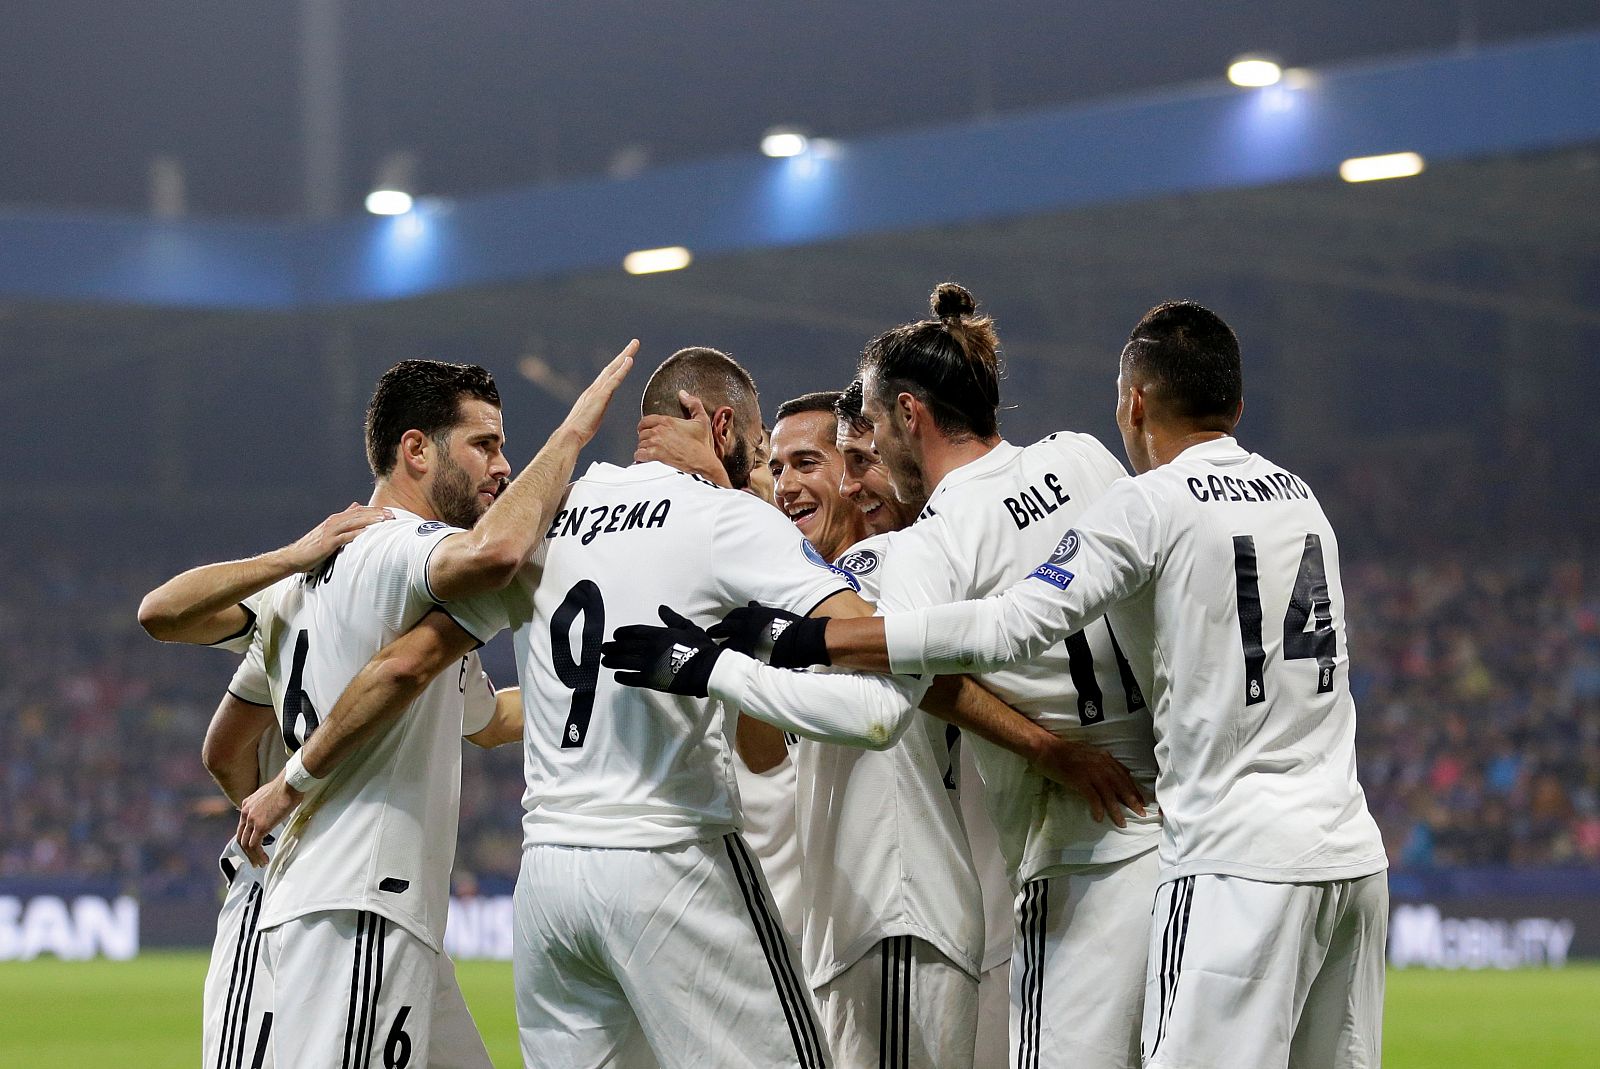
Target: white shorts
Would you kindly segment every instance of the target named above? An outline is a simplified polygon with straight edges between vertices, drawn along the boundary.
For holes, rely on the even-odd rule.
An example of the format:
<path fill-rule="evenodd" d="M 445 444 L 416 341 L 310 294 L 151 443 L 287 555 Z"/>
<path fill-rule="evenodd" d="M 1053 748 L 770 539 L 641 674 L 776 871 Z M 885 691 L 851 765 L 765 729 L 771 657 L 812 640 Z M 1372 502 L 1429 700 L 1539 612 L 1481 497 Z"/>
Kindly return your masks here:
<path fill-rule="evenodd" d="M 1143 1030 L 1147 1066 L 1175 1069 L 1275 1069 L 1376 1069 L 1380 1064 L 1388 896 L 1385 872 L 1361 878 L 1309 884 L 1268 883 L 1220 875 L 1192 875 L 1160 886 L 1149 935 L 1149 969 Z"/>
<path fill-rule="evenodd" d="M 818 1008 L 839 1069 L 972 1069 L 978 1016 L 978 983 L 931 944 L 909 935 L 884 939 L 848 968 L 815 990 Z"/>
<path fill-rule="evenodd" d="M 261 933 L 256 929 L 261 910 L 264 869 L 248 862 L 241 853 L 231 852 L 223 857 L 224 875 L 233 870 L 218 918 L 218 922 L 202 996 L 202 1069 L 270 1069 L 274 1065 L 270 1040 L 273 1018 L 269 970 L 260 964 L 263 955 Z"/>
<path fill-rule="evenodd" d="M 308 1069 L 493 1069 L 460 991 L 450 959 L 424 944 L 418 937 L 381 915 L 364 911 L 338 910 L 314 913 L 287 921 L 266 933 L 267 961 L 271 968 L 275 1019 L 271 1046 L 278 1066 Z"/>
<path fill-rule="evenodd" d="M 1027 882 L 1017 898 L 1017 931 L 1011 971 L 1011 1065 L 1016 1069 L 1037 1069 L 1054 1066 L 1102 1069 L 1138 1069 L 1140 1028 L 1145 990 L 1146 954 L 1151 908 L 1160 874 L 1156 849 L 1122 861 L 1080 868 Z"/>
<path fill-rule="evenodd" d="M 593 1069 L 618 1065 L 641 1033 L 662 1069 L 822 1067 L 830 1061 L 809 997 L 795 964 L 796 955 L 773 908 L 760 867 L 740 836 L 730 836 L 666 849 L 601 849 L 540 845 L 525 848 L 514 901 L 514 975 L 523 1063 L 543 1069 Z"/>
<path fill-rule="evenodd" d="M 978 1015 L 974 1063 L 975 1069 L 1002 1069 L 1007 1065 L 1009 1048 L 1010 992 L 1010 960 L 1008 959 L 981 974 L 978 987 Z"/>

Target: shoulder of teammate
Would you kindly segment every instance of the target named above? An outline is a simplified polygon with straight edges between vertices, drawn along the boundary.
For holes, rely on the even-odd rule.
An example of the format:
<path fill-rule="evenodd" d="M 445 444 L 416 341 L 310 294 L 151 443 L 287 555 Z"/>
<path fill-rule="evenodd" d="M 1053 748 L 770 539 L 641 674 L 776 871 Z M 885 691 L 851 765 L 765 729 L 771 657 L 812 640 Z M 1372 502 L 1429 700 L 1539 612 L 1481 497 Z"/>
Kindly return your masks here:
<path fill-rule="evenodd" d="M 893 539 L 900 531 L 870 536 L 856 543 L 840 554 L 833 563 L 853 579 L 861 596 L 868 601 L 876 602 L 884 565 Z"/>
<path fill-rule="evenodd" d="M 1083 469 L 1096 475 L 1107 484 L 1128 475 L 1127 469 L 1098 438 L 1091 434 L 1063 430 L 1048 435 L 1026 448 L 1030 450 L 1049 449 L 1069 457 L 1079 463 Z"/>
<path fill-rule="evenodd" d="M 896 612 L 965 598 L 972 583 L 972 571 L 983 532 L 954 518 L 948 511 L 926 515 L 910 526 L 889 536 L 892 540 L 883 549 L 876 579 L 877 602 L 880 612 Z"/>
<path fill-rule="evenodd" d="M 1030 573 L 1027 579 L 1040 580 L 1064 592 L 1079 577 L 1089 582 L 1094 600 L 1118 600 L 1146 582 L 1154 574 L 1167 547 L 1169 508 L 1162 504 L 1163 487 L 1147 478 L 1152 472 L 1140 477 L 1117 479 L 1083 511 L 1072 528 L 1063 534 L 1047 561 Z"/>
<path fill-rule="evenodd" d="M 720 494 L 712 524 L 712 578 L 730 609 L 753 601 L 805 615 L 836 592 L 859 590 L 859 584 L 849 572 L 828 561 L 775 507 L 751 495 L 711 485 Z"/>

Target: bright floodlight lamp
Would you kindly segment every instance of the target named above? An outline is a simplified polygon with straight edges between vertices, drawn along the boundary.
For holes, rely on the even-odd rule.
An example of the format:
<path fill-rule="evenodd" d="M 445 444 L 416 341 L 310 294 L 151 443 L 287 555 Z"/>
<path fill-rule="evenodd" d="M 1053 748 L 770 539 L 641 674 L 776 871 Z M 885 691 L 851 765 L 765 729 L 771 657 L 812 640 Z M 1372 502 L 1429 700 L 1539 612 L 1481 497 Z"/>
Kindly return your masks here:
<path fill-rule="evenodd" d="M 761 140 L 761 149 L 764 155 L 774 158 L 784 158 L 802 155 L 807 149 L 809 142 L 807 135 L 797 128 L 785 126 L 776 126 L 767 131 Z"/>
<path fill-rule="evenodd" d="M 671 246 L 659 248 L 639 250 L 630 253 L 623 259 L 623 267 L 627 273 L 637 275 L 677 270 L 687 267 L 692 261 L 692 256 L 689 250 L 681 246 Z"/>
<path fill-rule="evenodd" d="M 366 210 L 371 214 L 392 216 L 405 214 L 411 211 L 414 205 L 412 191 L 416 186 L 417 156 L 410 151 L 396 151 L 385 156 L 377 169 L 374 186 L 365 199 Z"/>
<path fill-rule="evenodd" d="M 1229 81 L 1236 86 L 1249 88 L 1264 87 L 1277 84 L 1284 73 L 1279 63 L 1272 59 L 1261 55 L 1244 55 L 1235 59 L 1230 65 L 1227 72 Z"/>

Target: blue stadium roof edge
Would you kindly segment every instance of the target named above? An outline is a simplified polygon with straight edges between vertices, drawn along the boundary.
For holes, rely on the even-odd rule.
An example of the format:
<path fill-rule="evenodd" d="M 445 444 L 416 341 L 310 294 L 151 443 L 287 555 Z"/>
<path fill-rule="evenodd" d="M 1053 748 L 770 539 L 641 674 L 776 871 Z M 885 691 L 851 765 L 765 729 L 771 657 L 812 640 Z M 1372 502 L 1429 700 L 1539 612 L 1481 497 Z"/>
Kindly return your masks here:
<path fill-rule="evenodd" d="M 351 218 L 324 223 L 177 220 L 0 211 L 0 300 L 242 310 L 293 310 L 394 300 L 459 289 L 610 268 L 635 249 L 682 244 L 700 256 L 813 243 L 880 232 L 957 224 L 1171 194 L 1253 186 L 1334 174 L 1345 158 L 1409 150 L 1433 162 L 1551 149 L 1600 139 L 1600 33 L 1531 40 L 1471 52 L 1423 56 L 1310 72 L 1300 83 L 1248 90 L 1212 85 L 863 139 L 786 160 L 741 156 L 662 168 L 625 180 L 596 180 L 507 191 L 420 208 L 405 216 Z"/>

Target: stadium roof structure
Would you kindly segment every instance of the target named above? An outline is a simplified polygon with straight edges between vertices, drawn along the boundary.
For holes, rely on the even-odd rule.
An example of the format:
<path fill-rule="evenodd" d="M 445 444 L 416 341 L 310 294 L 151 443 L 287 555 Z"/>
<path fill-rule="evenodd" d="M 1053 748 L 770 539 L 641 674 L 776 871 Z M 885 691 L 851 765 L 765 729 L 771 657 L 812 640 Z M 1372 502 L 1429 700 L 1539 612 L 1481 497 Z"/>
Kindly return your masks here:
<path fill-rule="evenodd" d="M 1109 408 L 1115 357 L 1130 324 L 1158 299 L 1193 296 L 1221 310 L 1245 340 L 1251 440 L 1295 463 L 1309 449 L 1343 449 L 1404 435 L 1451 446 L 1514 413 L 1534 413 L 1554 380 L 1566 405 L 1600 406 L 1600 219 L 1600 34 L 1329 71 L 1294 89 L 1184 91 L 850 143 L 829 159 L 713 160 L 618 181 L 509 192 L 395 220 L 350 219 L 319 226 L 0 214 L 0 393 L 10 401 L 16 435 L 0 490 L 15 506 L 71 513 L 87 495 L 108 507 L 280 515 L 286 537 L 314 503 L 366 481 L 356 434 L 368 385 L 396 358 L 426 355 L 485 363 L 500 377 L 514 457 L 526 457 L 594 367 L 637 334 L 651 360 L 687 343 L 733 350 L 757 372 L 767 403 L 848 379 L 864 340 L 891 324 L 920 316 L 933 283 L 955 277 L 998 315 L 1008 364 L 1006 434 L 1020 441 L 1068 425 L 1116 441 Z M 1428 170 L 1409 180 L 1350 185 L 1335 177 L 1342 158 L 1405 149 L 1423 154 Z M 685 271 L 633 277 L 619 268 L 626 251 L 666 243 L 690 246 L 697 258 Z M 632 421 L 617 418 L 596 450 L 614 459 L 631 455 Z"/>
<path fill-rule="evenodd" d="M 480 196 L 388 218 L 355 218 L 324 223 L 167 221 L 0 213 L 0 299 L 276 311 L 406 299 L 455 290 L 614 269 L 631 250 L 684 245 L 698 258 L 1024 216 L 1138 199 L 1254 187 L 1332 175 L 1347 158 L 1403 151 L 1419 152 L 1429 164 L 1558 148 L 1600 139 L 1600 33 L 1312 73 L 1295 83 L 1247 91 L 1206 88 L 882 136 L 782 160 L 737 158 L 667 167 L 626 180 L 599 180 Z"/>

